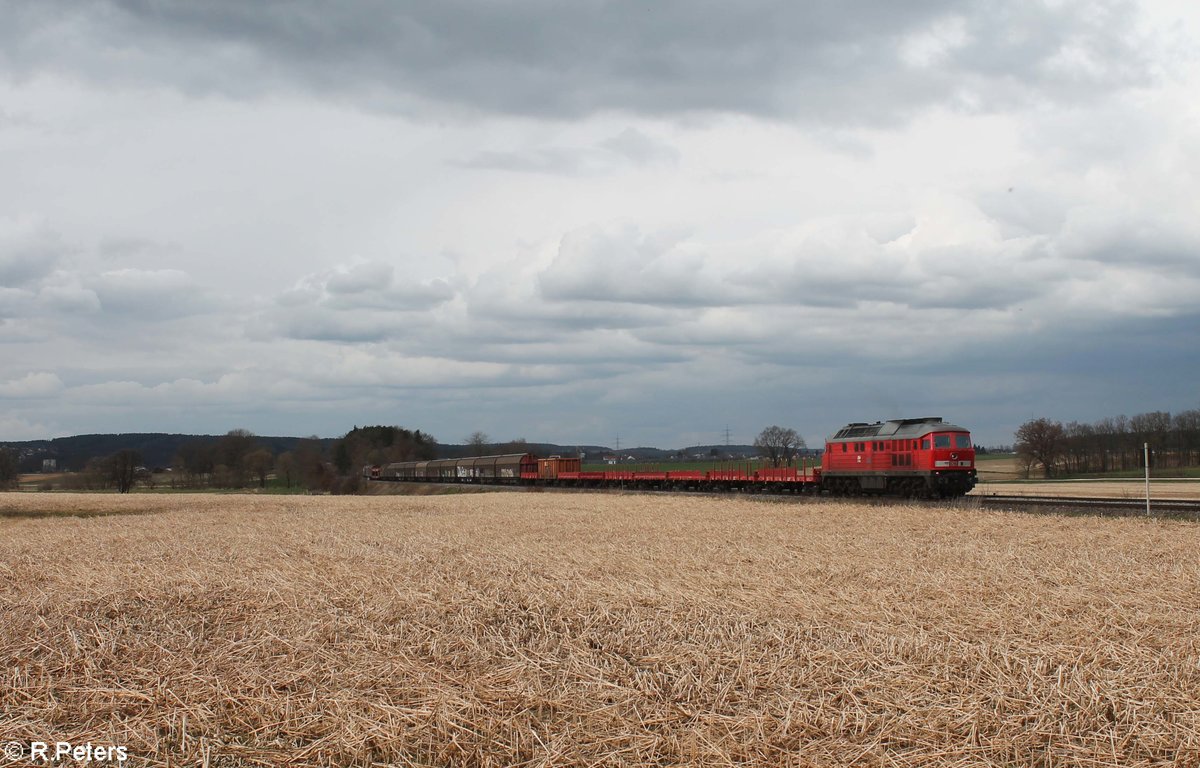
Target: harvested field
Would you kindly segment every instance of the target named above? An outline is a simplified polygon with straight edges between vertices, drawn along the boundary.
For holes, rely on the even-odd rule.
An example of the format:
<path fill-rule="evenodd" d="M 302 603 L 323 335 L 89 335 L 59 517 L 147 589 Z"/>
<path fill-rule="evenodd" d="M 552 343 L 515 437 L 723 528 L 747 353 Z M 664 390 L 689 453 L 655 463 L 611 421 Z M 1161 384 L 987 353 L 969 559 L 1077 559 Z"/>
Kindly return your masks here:
<path fill-rule="evenodd" d="M 1019 480 L 1025 478 L 1019 461 L 1015 456 L 1005 455 L 1000 456 L 983 454 L 976 457 L 976 468 L 980 482 L 991 481 L 998 481 Z"/>
<path fill-rule="evenodd" d="M 946 508 L 804 504 L 660 496 L 501 493 L 434 497 L 357 497 L 0 495 L 0 651 L 0 739 L 126 745 L 133 765 L 382 765 L 1130 766 L 1200 765 L 1200 525 L 1179 522 L 1021 515 Z M 91 518 L 43 513 L 55 503 L 70 514 L 116 512 Z"/>

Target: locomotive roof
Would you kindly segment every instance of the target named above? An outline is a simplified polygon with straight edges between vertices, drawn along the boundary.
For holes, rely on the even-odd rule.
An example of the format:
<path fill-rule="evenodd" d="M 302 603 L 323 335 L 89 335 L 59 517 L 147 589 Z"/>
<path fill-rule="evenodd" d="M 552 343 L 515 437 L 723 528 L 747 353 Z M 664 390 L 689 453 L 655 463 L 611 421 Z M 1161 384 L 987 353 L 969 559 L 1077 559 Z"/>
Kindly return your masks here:
<path fill-rule="evenodd" d="M 879 437 L 884 438 L 917 438 L 929 433 L 951 431 L 968 432 L 965 428 L 944 422 L 940 417 L 925 417 L 921 418 L 890 420 L 885 422 L 865 423 L 852 423 L 844 427 L 828 439 L 829 442 L 835 442 Z"/>

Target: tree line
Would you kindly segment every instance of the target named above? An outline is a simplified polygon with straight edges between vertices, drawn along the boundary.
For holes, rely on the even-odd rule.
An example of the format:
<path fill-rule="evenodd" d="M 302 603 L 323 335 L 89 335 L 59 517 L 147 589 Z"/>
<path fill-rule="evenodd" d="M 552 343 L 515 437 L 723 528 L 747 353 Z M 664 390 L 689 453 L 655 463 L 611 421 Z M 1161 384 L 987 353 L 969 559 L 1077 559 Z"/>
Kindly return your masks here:
<path fill-rule="evenodd" d="M 1105 418 L 1093 423 L 1070 422 L 1066 424 L 1046 418 L 1031 419 L 1017 429 L 1015 449 L 1027 474 L 1037 465 L 1047 478 L 1055 474 L 1086 474 L 1138 469 L 1144 466 L 1144 446 L 1149 444 L 1151 468 L 1166 469 L 1200 466 L 1200 410 L 1191 409 L 1173 414 L 1163 411 Z"/>
<path fill-rule="evenodd" d="M 320 439 L 313 437 L 300 440 L 294 449 L 276 455 L 257 443 L 253 434 L 245 430 L 234 430 L 214 441 L 192 441 L 182 446 L 174 466 L 180 474 L 179 482 L 185 485 L 231 488 L 240 488 L 256 485 L 265 489 L 269 475 L 284 489 L 299 487 L 314 492 L 354 493 L 360 490 L 360 470 L 363 465 L 435 458 L 438 443 L 431 435 L 399 427 L 380 425 L 354 428 L 333 444 L 332 449 L 326 452 Z"/>
<path fill-rule="evenodd" d="M 140 451 L 124 448 L 108 455 L 89 459 L 82 470 L 61 480 L 64 487 L 83 490 L 113 490 L 128 492 L 138 485 L 191 489 L 212 488 L 237 489 L 253 487 L 267 488 L 269 482 L 283 490 L 298 489 L 313 492 L 354 493 L 361 491 L 361 469 L 362 465 L 434 458 L 439 444 L 431 435 L 394 426 L 356 427 L 332 444 L 315 436 L 298 440 L 292 450 L 272 451 L 269 442 L 244 429 L 235 429 L 217 438 L 201 437 L 181 443 L 169 469 L 151 470 L 143 466 Z M 19 475 L 15 452 L 0 448 L 0 487 L 13 487 Z"/>

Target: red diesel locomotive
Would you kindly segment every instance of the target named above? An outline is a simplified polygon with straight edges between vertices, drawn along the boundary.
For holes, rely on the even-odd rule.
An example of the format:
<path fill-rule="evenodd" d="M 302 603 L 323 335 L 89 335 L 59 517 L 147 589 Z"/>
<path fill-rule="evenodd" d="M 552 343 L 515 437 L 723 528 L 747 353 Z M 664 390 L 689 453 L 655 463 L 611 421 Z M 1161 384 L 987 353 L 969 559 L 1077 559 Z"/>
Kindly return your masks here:
<path fill-rule="evenodd" d="M 936 417 L 849 424 L 827 439 L 821 463 L 775 468 L 756 468 L 746 464 L 730 464 L 723 469 L 652 471 L 621 469 L 583 471 L 580 459 L 559 457 L 539 458 L 529 453 L 410 462 L 364 467 L 364 478 L 384 481 L 530 485 L 536 486 L 668 490 L 727 490 L 731 491 L 890 495 L 920 498 L 950 498 L 965 495 L 976 483 L 975 454 L 969 431 Z"/>
<path fill-rule="evenodd" d="M 918 497 L 956 497 L 968 493 L 976 483 L 975 453 L 970 434 L 966 429 L 943 422 L 940 418 L 897 419 L 873 424 L 852 423 L 828 438 L 822 460 L 821 482 L 824 489 L 837 494 L 877 493 Z"/>

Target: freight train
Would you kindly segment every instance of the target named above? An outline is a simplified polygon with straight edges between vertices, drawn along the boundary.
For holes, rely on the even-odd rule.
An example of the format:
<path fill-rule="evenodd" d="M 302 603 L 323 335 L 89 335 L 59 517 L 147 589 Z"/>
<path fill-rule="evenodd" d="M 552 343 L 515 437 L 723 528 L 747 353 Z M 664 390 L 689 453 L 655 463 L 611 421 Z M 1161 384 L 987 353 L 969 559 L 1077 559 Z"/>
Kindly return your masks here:
<path fill-rule="evenodd" d="M 393 463 L 362 468 L 364 477 L 372 481 L 487 484 L 590 488 L 620 488 L 654 490 L 696 490 L 905 496 L 915 498 L 954 498 L 968 493 L 976 483 L 975 453 L 969 431 L 934 417 L 850 424 L 828 438 L 819 463 L 773 468 L 731 463 L 718 469 L 653 471 L 617 468 L 600 471 L 583 471 L 580 458 L 554 456 L 543 459 L 528 453 Z"/>

